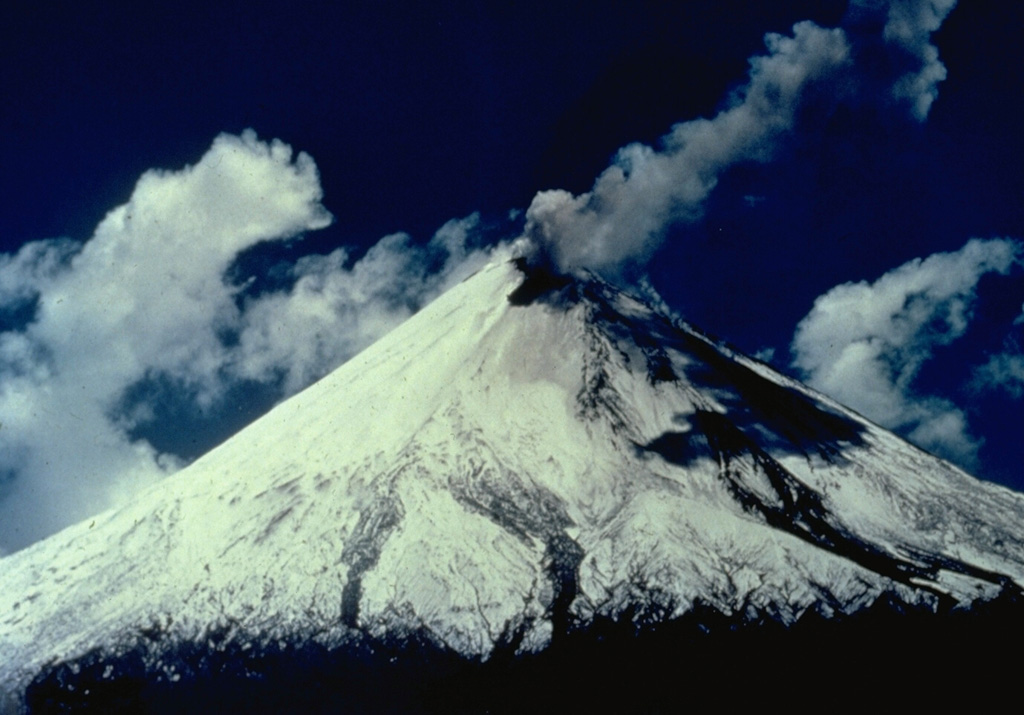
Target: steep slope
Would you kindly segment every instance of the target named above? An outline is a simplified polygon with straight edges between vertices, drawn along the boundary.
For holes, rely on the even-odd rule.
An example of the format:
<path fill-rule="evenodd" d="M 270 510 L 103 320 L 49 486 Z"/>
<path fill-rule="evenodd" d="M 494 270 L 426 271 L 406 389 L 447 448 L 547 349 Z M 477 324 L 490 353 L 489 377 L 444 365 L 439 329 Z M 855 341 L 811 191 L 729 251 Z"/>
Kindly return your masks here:
<path fill-rule="evenodd" d="M 0 561 L 0 686 L 14 703 L 32 679 L 88 656 L 94 664 L 139 652 L 143 672 L 171 683 L 182 677 L 180 660 L 165 655 L 183 646 L 236 652 L 309 644 L 331 651 L 356 643 L 423 639 L 463 656 L 487 658 L 498 651 L 536 652 L 597 620 L 670 621 L 700 608 L 735 619 L 794 622 L 812 611 L 826 617 L 855 612 L 882 600 L 935 611 L 1018 594 L 1024 581 L 1024 496 L 976 480 L 799 384 L 596 280 L 569 281 L 501 259 L 449 292 L 365 352 L 140 498 Z"/>

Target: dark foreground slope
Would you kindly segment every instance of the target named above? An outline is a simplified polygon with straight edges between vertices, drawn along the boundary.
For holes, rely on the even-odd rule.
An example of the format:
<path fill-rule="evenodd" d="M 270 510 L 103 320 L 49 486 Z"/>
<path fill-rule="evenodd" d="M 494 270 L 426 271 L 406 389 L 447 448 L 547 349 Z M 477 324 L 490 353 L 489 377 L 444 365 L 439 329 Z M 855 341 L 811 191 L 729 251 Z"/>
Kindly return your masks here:
<path fill-rule="evenodd" d="M 539 654 L 514 654 L 514 639 L 485 662 L 466 658 L 422 636 L 391 642 L 369 640 L 333 651 L 311 644 L 241 648 L 211 633 L 206 645 L 187 644 L 166 652 L 157 670 L 150 666 L 144 645 L 112 658 L 96 652 L 44 672 L 31 683 L 26 694 L 30 713 L 166 713 L 199 712 L 238 713 L 337 713 L 570 712 L 588 709 L 607 712 L 680 712 L 694 708 L 782 706 L 848 708 L 949 705 L 954 699 L 978 706 L 1015 692 L 1017 662 L 1005 654 L 1024 638 L 1024 608 L 1018 598 L 1006 597 L 967 609 L 935 613 L 888 601 L 843 618 L 824 618 L 811 613 L 789 627 L 770 619 L 736 621 L 702 605 L 672 622 L 651 623 L 652 614 L 632 613 L 617 621 L 601 619 L 556 640 Z"/>

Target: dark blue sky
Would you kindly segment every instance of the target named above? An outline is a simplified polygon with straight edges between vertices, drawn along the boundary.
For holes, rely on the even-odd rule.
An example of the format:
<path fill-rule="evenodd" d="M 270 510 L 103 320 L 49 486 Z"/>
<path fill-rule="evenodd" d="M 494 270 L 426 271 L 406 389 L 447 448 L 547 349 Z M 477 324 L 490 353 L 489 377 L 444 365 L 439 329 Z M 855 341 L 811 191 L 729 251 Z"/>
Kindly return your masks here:
<path fill-rule="evenodd" d="M 85 242 L 107 212 L 128 200 L 140 175 L 153 167 L 175 170 L 198 161 L 219 133 L 253 128 L 262 139 L 278 138 L 315 159 L 333 226 L 310 234 L 295 251 L 325 253 L 344 245 L 358 254 L 387 234 L 402 230 L 423 243 L 446 221 L 480 211 L 486 221 L 528 206 L 538 189 L 588 190 L 618 148 L 632 141 L 655 143 L 676 122 L 713 115 L 746 79 L 749 57 L 763 53 L 765 32 L 787 33 L 799 19 L 837 27 L 846 15 L 846 2 L 695 1 L 691 2 L 312 3 L 304 5 L 220 2 L 205 10 L 120 3 L 5 3 L 0 12 L 0 130 L 6 139 L 1 179 L 0 252 L 13 253 L 25 242 L 65 236 Z M 932 38 L 949 73 L 924 123 L 861 98 L 815 117 L 813 104 L 770 163 L 739 163 L 722 172 L 701 220 L 672 228 L 649 268 L 652 285 L 685 317 L 749 352 L 774 348 L 774 364 L 791 372 L 793 332 L 818 298 L 840 283 L 875 280 L 911 259 L 960 250 L 971 237 L 1024 239 L 1023 11 L 1014 4 L 962 2 Z M 978 390 L 974 371 L 993 355 L 1021 350 L 1024 282 L 1019 265 L 1006 276 L 984 275 L 972 296 L 970 325 L 962 337 L 930 348 L 907 393 L 951 401 L 965 414 L 980 445 L 976 473 L 1024 489 L 1019 438 L 1024 406 L 1011 389 Z M 214 417 L 182 418 L 180 405 L 167 410 L 179 417 L 149 434 L 211 427 Z M 180 435 L 166 444 L 189 443 Z"/>
<path fill-rule="evenodd" d="M 347 240 L 373 241 L 390 230 L 427 234 L 452 216 L 526 206 L 538 188 L 586 189 L 615 150 L 629 141 L 657 139 L 676 121 L 713 110 L 727 89 L 744 78 L 747 57 L 761 50 L 764 31 L 785 31 L 796 19 L 813 18 L 835 23 L 844 3 L 781 3 L 771 12 L 747 2 L 622 5 L 618 3 L 440 3 L 352 3 L 294 8 L 260 3 L 215 3 L 211 10 L 143 9 L 113 2 L 99 9 L 69 3 L 47 10 L 35 4 L 8 4 L 3 11 L 4 129 L 14 138 L 2 189 L 12 199 L 3 226 L 5 247 L 46 235 L 88 235 L 107 208 L 125 201 L 142 170 L 193 163 L 217 133 L 253 127 L 263 136 L 280 137 L 317 159 L 326 191 Z"/>

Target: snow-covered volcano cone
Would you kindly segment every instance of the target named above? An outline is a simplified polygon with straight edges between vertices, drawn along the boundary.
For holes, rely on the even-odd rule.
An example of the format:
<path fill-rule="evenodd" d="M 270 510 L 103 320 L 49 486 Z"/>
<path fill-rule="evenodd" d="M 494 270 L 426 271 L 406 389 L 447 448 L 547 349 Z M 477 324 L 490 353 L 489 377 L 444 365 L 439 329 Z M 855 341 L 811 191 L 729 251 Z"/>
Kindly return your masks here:
<path fill-rule="evenodd" d="M 639 633 L 655 624 L 772 623 L 787 627 L 809 617 L 840 620 L 877 605 L 928 613 L 967 610 L 976 603 L 1014 601 L 1024 583 L 1024 497 L 980 482 L 759 362 L 744 357 L 599 281 L 558 277 L 502 259 L 457 286 L 375 345 L 129 505 L 98 516 L 0 561 L 0 707 L 109 704 L 114 696 L 154 708 L 195 682 L 264 683 L 282 668 L 362 674 L 423 659 L 444 674 L 457 664 L 528 659 L 607 624 L 624 623 Z M 353 674 L 345 692 L 361 692 Z"/>

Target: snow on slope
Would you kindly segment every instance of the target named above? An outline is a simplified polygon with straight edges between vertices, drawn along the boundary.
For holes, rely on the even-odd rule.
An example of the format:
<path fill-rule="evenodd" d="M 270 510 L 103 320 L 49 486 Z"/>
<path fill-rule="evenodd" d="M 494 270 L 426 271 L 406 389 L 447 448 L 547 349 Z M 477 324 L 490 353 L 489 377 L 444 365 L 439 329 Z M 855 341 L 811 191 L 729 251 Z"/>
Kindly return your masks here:
<path fill-rule="evenodd" d="M 358 632 L 378 635 L 423 632 L 468 656 L 485 656 L 511 632 L 523 634 L 521 649 L 541 649 L 568 626 L 640 606 L 672 618 L 700 600 L 727 614 L 768 614 L 789 623 L 811 607 L 826 613 L 855 611 L 887 593 L 912 604 L 966 603 L 1024 585 L 1024 496 L 979 482 L 755 360 L 746 359 L 597 281 L 571 282 L 532 272 L 527 279 L 512 261 L 498 260 L 446 294 L 369 349 L 129 505 L 81 523 L 0 562 L 0 688 L 17 693 L 45 664 L 73 659 L 98 646 L 115 653 L 144 637 L 160 644 L 203 639 L 215 628 L 240 643 L 311 639 L 333 647 Z"/>

